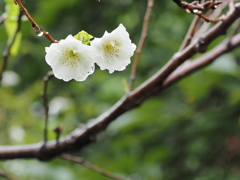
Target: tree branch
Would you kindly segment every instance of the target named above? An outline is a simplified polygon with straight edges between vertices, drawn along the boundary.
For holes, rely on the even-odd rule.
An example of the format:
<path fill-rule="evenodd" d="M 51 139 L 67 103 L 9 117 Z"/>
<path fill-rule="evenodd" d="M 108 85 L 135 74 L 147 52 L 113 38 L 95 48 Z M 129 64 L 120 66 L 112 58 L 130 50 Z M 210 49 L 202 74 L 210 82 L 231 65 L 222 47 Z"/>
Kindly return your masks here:
<path fill-rule="evenodd" d="M 180 47 L 179 51 L 181 51 L 187 47 L 190 43 L 196 31 L 197 25 L 199 22 L 200 18 L 199 16 L 195 16 L 191 24 L 185 37 L 181 46 Z"/>
<path fill-rule="evenodd" d="M 93 171 L 110 178 L 112 179 L 119 180 L 125 180 L 127 179 L 123 178 L 111 173 L 104 170 L 86 161 L 82 158 L 73 156 L 66 154 L 62 154 L 60 157 L 67 160 L 79 163 L 86 167 L 87 168 Z"/>
<path fill-rule="evenodd" d="M 138 106 L 151 96 L 165 89 L 165 88 L 183 77 L 181 71 L 175 71 L 179 73 L 177 76 L 174 72 L 171 76 L 169 76 L 178 66 L 201 50 L 201 53 L 215 39 L 226 32 L 227 30 L 240 15 L 240 4 L 238 3 L 233 11 L 226 16 L 224 20 L 216 25 L 201 37 L 199 41 L 193 43 L 177 54 L 160 70 L 136 89 L 123 96 L 118 102 L 107 111 L 95 119 L 91 121 L 83 127 L 76 128 L 73 132 L 66 136 L 59 139 L 58 146 L 55 141 L 48 141 L 45 146 L 41 143 L 27 145 L 13 146 L 0 146 L 0 159 L 31 158 L 37 158 L 41 160 L 48 160 L 65 152 L 79 150 L 94 141 L 95 137 L 101 132 L 105 130 L 109 124 L 122 114 Z M 231 50 L 239 46 L 240 40 L 240 36 L 233 36 L 230 47 L 228 44 L 228 50 L 215 52 L 214 49 L 202 57 L 203 59 L 195 62 L 199 62 L 213 60 L 213 54 L 219 53 L 219 55 Z M 194 65 L 185 73 L 196 71 L 203 65 Z"/>
<path fill-rule="evenodd" d="M 14 0 L 14 3 L 17 5 L 19 5 L 22 11 L 27 17 L 30 22 L 31 22 L 34 33 L 38 36 L 40 36 L 42 34 L 52 43 L 57 43 L 57 41 L 52 38 L 50 34 L 42 29 L 34 20 L 28 12 L 27 10 L 22 3 L 22 0 Z"/>
<path fill-rule="evenodd" d="M 43 135 L 44 142 L 45 144 L 48 140 L 48 123 L 49 111 L 48 98 L 47 93 L 48 83 L 50 79 L 50 78 L 54 76 L 53 72 L 51 71 L 52 72 L 48 72 L 48 74 L 43 78 L 44 82 L 42 97 L 44 104 L 45 117 L 44 130 L 44 137 Z"/>
<path fill-rule="evenodd" d="M 177 5 L 185 11 L 189 13 L 195 14 L 202 18 L 203 19 L 207 22 L 217 22 L 222 20 L 223 19 L 222 17 L 214 19 L 212 19 L 203 14 L 202 14 L 204 10 L 209 9 L 216 9 L 218 5 L 222 3 L 222 1 L 212 0 L 201 3 L 198 2 L 200 1 L 193 1 L 192 3 L 188 3 L 180 0 L 173 0 Z"/>
<path fill-rule="evenodd" d="M 164 82 L 162 86 L 165 88 L 171 85 L 188 75 L 192 73 L 205 67 L 210 64 L 220 56 L 231 51 L 240 46 L 240 34 L 233 36 L 229 41 L 229 38 L 226 38 L 224 42 L 220 44 L 204 55 L 200 57 L 193 61 L 188 62 L 187 64 L 173 72 Z"/>
<path fill-rule="evenodd" d="M 3 177 L 9 180 L 19 180 L 9 175 L 1 170 L 0 171 L 0 177 Z"/>
<path fill-rule="evenodd" d="M 148 0 L 147 10 L 146 11 L 143 24 L 142 31 L 139 43 L 136 52 L 133 65 L 132 66 L 131 78 L 130 86 L 130 90 L 134 89 L 133 88 L 136 76 L 137 68 L 140 57 L 141 52 L 145 42 L 147 35 L 149 20 L 151 15 L 153 4 L 154 6 L 154 0 Z"/>

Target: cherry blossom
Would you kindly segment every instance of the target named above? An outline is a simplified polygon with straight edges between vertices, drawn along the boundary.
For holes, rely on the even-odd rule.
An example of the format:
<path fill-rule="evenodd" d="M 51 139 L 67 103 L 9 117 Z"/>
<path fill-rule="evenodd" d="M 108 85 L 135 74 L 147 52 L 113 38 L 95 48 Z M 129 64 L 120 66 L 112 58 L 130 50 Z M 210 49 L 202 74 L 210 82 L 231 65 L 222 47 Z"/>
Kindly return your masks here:
<path fill-rule="evenodd" d="M 53 43 L 48 47 L 45 48 L 46 54 L 45 58 L 47 63 L 50 65 L 56 78 L 61 79 L 65 81 L 70 81 L 68 80 L 74 79 L 77 81 L 82 81 L 86 80 L 87 77 L 94 72 L 94 63 L 97 57 L 96 54 L 95 49 L 90 46 L 84 44 L 80 41 L 76 39 L 71 35 L 70 35 L 65 39 L 61 40 L 57 43 Z"/>
<path fill-rule="evenodd" d="M 132 43 L 128 33 L 125 28 L 121 23 L 117 28 L 110 33 L 106 31 L 103 36 L 102 38 L 96 38 L 91 42 L 91 46 L 95 48 L 98 52 L 98 57 L 96 60 L 96 64 L 99 65 L 101 70 L 108 69 L 109 73 L 113 73 L 115 71 L 121 71 L 125 69 L 128 64 L 130 64 L 130 57 L 133 56 L 134 52 L 136 49 L 136 45 Z"/>

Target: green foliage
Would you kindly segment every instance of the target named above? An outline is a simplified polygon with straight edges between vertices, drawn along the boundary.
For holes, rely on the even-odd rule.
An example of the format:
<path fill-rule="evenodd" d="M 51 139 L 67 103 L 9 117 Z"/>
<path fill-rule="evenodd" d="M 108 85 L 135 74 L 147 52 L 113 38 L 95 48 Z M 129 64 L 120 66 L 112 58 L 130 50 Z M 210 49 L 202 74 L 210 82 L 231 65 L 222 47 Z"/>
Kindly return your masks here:
<path fill-rule="evenodd" d="M 239 49 L 233 53 L 224 56 L 209 67 L 184 79 L 164 92 L 146 101 L 143 105 L 123 115 L 113 122 L 107 130 L 99 136 L 97 141 L 75 154 L 96 165 L 114 173 L 135 180 L 209 180 L 222 179 L 234 180 L 240 178 L 239 151 L 230 148 L 234 138 L 240 141 L 239 114 L 240 99 L 239 76 Z M 45 52 L 44 47 L 49 46 L 47 38 L 35 36 L 31 29 L 31 24 L 27 21 L 22 24 L 22 37 L 16 42 L 20 45 L 18 56 L 14 57 L 10 56 L 8 70 L 16 72 L 20 78 L 20 82 L 14 86 L 1 86 L 0 91 L 0 137 L 1 145 L 34 143 L 42 140 L 44 116 L 41 95 L 43 87 L 43 78 L 50 69 L 44 60 Z M 135 44 L 139 41 L 147 1 L 131 0 L 103 0 L 99 2 L 92 0 L 70 0 L 66 1 L 52 0 L 26 0 L 25 4 L 28 10 L 39 25 L 57 40 L 63 39 L 82 30 L 99 37 L 106 31 L 110 32 L 117 27 L 120 22 L 124 24 Z M 63 127 L 63 135 L 68 134 L 80 124 L 85 123 L 96 117 L 112 106 L 125 92 L 124 80 L 129 80 L 131 65 L 124 71 L 110 74 L 106 71 L 101 71 L 97 68 L 95 73 L 83 82 L 71 81 L 67 83 L 54 78 L 49 82 L 48 95 L 50 104 L 49 139 L 55 139 L 54 128 L 59 125 Z M 169 0 L 155 1 L 151 19 L 149 23 L 149 34 L 140 59 L 136 85 L 141 83 L 161 68 L 178 49 L 193 17 L 191 14 L 185 13 Z M 80 165 L 57 158 L 49 162 L 40 162 L 36 160 L 16 160 L 0 162 L 0 168 L 7 172 L 25 180 L 73 180 L 77 179 L 90 180 L 107 180 L 108 178 L 91 171 Z M 0 27 L 0 50 L 3 51 L 6 45 L 6 32 L 9 37 L 13 35 L 19 10 L 18 6 L 13 5 L 12 0 L 7 0 L 6 4 L 9 15 L 5 25 L 7 31 Z"/>
<path fill-rule="evenodd" d="M 19 6 L 16 6 L 13 2 L 12 0 L 5 0 L 6 5 L 5 6 L 5 12 L 7 17 L 5 21 L 4 22 L 4 26 L 5 24 L 6 31 L 8 35 L 8 45 L 14 36 L 17 26 L 18 17 L 20 10 Z M 18 32 L 17 34 L 14 42 L 11 49 L 11 55 L 17 55 L 21 43 L 21 39 L 22 35 L 21 32 Z"/>

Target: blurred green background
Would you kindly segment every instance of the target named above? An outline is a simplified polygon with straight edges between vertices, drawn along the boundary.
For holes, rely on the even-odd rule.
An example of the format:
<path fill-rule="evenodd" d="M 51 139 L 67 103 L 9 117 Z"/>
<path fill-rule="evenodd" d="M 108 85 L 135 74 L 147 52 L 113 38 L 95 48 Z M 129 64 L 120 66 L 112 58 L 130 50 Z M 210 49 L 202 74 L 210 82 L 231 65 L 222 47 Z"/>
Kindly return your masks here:
<path fill-rule="evenodd" d="M 238 49 L 232 53 L 223 56 L 211 66 L 186 78 L 162 93 L 148 100 L 138 108 L 123 115 L 110 125 L 108 129 L 98 137 L 97 142 L 74 154 L 102 168 L 127 178 L 134 180 L 240 180 L 240 78 L 240 50 Z M 43 138 L 43 127 L 44 119 L 41 95 L 43 87 L 43 77 L 51 70 L 45 61 L 45 47 L 50 46 L 47 38 L 35 36 L 29 22 L 25 20 L 22 24 L 22 39 L 17 56 L 10 56 L 8 65 L 0 91 L 0 145 L 13 145 L 40 142 Z M 25 0 L 24 3 L 30 13 L 39 25 L 57 40 L 64 39 L 69 34 L 76 35 L 79 31 L 84 30 L 96 37 L 101 37 L 106 30 L 110 32 L 122 23 L 129 32 L 133 42 L 137 44 L 141 33 L 142 23 L 146 8 L 147 0 L 103 0 L 100 3 L 94 0 Z M 80 124 L 88 122 L 91 118 L 95 118 L 113 105 L 125 93 L 124 86 L 124 81 L 129 81 L 131 66 L 130 64 L 125 71 L 110 74 L 106 71 L 100 71 L 98 67 L 93 75 L 89 76 L 85 82 L 78 82 L 74 81 L 66 82 L 54 78 L 50 80 L 48 92 L 50 104 L 50 112 L 49 133 L 50 139 L 56 138 L 53 129 L 58 125 L 63 127 L 63 135 L 67 134 Z M 178 49 L 194 15 L 185 13 L 169 0 L 156 0 L 149 25 L 149 34 L 142 53 L 137 74 L 136 86 L 151 76 L 165 64 Z M 110 179 L 89 170 L 78 164 L 56 158 L 49 162 L 40 162 L 36 160 L 22 160 L 0 161 L 0 169 L 23 180 L 105 180 Z M 0 52 L 4 51 L 8 39 L 5 27 L 0 25 Z M 5 11 L 5 1 L 0 0 L 0 15 Z M 211 46 L 215 46 L 220 41 L 215 41 Z"/>

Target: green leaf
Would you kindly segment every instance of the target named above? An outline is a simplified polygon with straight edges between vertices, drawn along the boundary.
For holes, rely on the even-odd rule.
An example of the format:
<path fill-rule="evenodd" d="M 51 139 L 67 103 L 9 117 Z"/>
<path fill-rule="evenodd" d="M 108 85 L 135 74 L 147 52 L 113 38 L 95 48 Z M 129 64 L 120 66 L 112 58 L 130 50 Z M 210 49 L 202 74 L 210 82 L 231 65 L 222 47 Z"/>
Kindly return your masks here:
<path fill-rule="evenodd" d="M 91 41 L 90 41 L 93 37 L 93 36 L 84 31 L 82 31 L 80 32 L 73 37 L 79 40 L 83 42 L 82 43 L 87 45 L 90 44 Z"/>
<path fill-rule="evenodd" d="M 5 12 L 7 15 L 7 17 L 4 23 L 6 31 L 8 35 L 8 44 L 9 44 L 14 36 L 15 33 L 18 25 L 18 17 L 20 9 L 20 7 L 14 4 L 12 0 L 5 0 L 6 3 L 5 8 Z M 16 37 L 10 52 L 13 55 L 17 55 L 19 47 L 20 47 L 21 40 L 21 36 L 22 36 L 20 32 L 19 31 Z"/>

